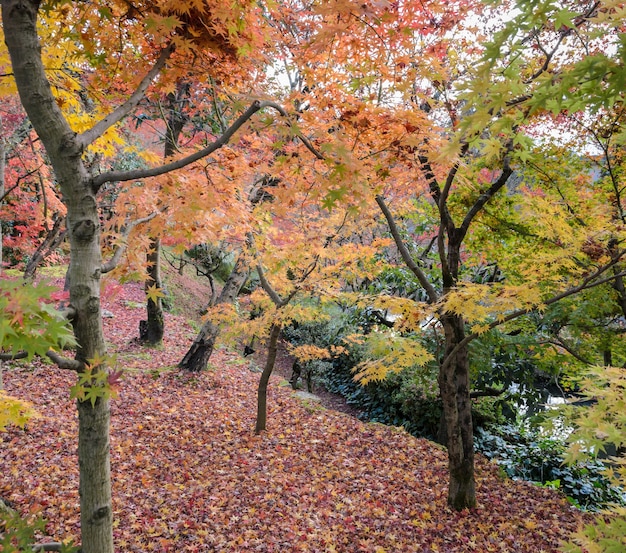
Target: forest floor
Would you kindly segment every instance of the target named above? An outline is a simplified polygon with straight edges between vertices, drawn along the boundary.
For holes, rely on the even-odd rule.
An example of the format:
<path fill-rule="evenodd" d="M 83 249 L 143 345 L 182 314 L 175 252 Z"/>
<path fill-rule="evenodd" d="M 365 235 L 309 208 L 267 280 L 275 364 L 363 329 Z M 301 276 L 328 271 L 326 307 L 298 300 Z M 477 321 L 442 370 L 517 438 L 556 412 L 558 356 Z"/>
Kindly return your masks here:
<path fill-rule="evenodd" d="M 200 308 L 208 295 L 208 287 L 169 271 L 168 286 L 175 309 L 166 315 L 167 332 L 162 349 L 147 349 L 133 342 L 145 310 L 141 285 L 108 283 L 103 289 L 103 305 L 114 317 L 103 319 L 109 348 L 125 372 L 112 405 L 111 452 L 115 541 L 118 552 L 308 552 L 312 553 L 497 552 L 524 553 L 557 552 L 559 544 L 574 531 L 583 518 L 557 491 L 503 478 L 496 466 L 477 456 L 477 508 L 457 513 L 446 506 L 447 456 L 441 447 L 396 428 L 362 422 L 343 411 L 335 398 L 325 398 L 324 404 L 296 397 L 280 373 L 272 379 L 268 399 L 268 432 L 254 435 L 258 373 L 251 370 L 251 360 L 223 347 L 213 354 L 210 370 L 195 375 L 183 374 L 176 366 L 195 337 Z M 13 428 L 0 436 L 0 494 L 22 513 L 37 512 L 46 519 L 48 536 L 56 540 L 79 539 L 79 528 L 76 408 L 68 393 L 74 375 L 37 359 L 33 364 L 4 366 L 4 384 L 8 393 L 32 402 L 40 415 L 23 430 Z"/>

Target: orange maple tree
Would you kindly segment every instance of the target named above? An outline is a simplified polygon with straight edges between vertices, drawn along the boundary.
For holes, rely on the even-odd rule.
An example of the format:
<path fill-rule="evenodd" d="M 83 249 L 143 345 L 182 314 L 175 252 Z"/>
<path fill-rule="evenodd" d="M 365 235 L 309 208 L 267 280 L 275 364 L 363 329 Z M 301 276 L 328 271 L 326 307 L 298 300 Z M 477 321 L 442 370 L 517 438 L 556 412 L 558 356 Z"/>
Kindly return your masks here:
<path fill-rule="evenodd" d="M 209 137 L 204 147 L 161 166 L 131 170 L 109 170 L 98 165 L 99 149 L 108 154 L 117 140 L 117 125 L 137 108 L 144 99 L 175 91 L 176 83 L 194 71 L 208 71 L 226 84 L 236 72 L 227 61 L 263 45 L 262 19 L 254 3 L 241 3 L 227 9 L 219 2 L 199 6 L 165 2 L 43 5 L 36 2 L 3 2 L 2 7 L 3 30 L 10 60 L 4 56 L 5 74 L 15 80 L 22 104 L 47 153 L 67 211 L 67 224 L 71 258 L 69 270 L 69 308 L 67 312 L 76 336 L 77 350 L 75 359 L 68 359 L 51 349 L 47 355 L 61 367 L 78 373 L 79 443 L 82 547 L 84 551 L 113 551 L 112 515 L 108 437 L 110 413 L 106 366 L 106 349 L 102 328 L 100 301 L 100 276 L 111 267 L 102 261 L 100 222 L 97 197 L 104 184 L 114 182 L 137 182 L 185 167 L 211 154 L 226 144 L 253 115 L 264 107 L 260 100 L 243 100 L 248 108 L 221 132 Z M 45 48 L 40 48 L 41 39 L 45 39 Z"/>

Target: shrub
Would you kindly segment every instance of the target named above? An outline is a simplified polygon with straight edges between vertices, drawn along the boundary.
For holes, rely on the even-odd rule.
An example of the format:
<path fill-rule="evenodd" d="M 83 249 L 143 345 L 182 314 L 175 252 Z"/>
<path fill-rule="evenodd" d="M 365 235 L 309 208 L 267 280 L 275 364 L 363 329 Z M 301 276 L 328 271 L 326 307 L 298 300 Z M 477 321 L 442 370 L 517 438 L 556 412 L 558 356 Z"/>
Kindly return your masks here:
<path fill-rule="evenodd" d="M 516 479 L 522 479 L 557 488 L 563 491 L 574 505 L 589 510 L 597 510 L 610 503 L 624 503 L 626 499 L 625 491 L 610 483 L 603 473 L 607 467 L 598 460 L 581 461 L 571 465 L 564 464 L 565 445 L 562 440 L 545 436 L 540 429 L 528 428 L 514 424 L 508 424 L 477 429 L 475 437 L 476 448 L 487 457 L 496 461 L 509 477 Z"/>

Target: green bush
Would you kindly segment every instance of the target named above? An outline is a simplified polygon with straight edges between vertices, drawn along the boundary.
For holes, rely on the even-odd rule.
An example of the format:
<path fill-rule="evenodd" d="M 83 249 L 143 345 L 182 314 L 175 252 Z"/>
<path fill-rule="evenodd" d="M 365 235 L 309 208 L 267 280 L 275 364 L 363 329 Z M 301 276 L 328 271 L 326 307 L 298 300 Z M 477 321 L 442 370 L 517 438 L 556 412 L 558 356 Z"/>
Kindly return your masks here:
<path fill-rule="evenodd" d="M 366 351 L 365 345 L 343 342 L 345 336 L 357 333 L 367 334 L 378 320 L 378 316 L 367 309 L 355 309 L 334 313 L 328 320 L 305 323 L 293 323 L 283 331 L 285 338 L 295 346 L 310 344 L 320 347 L 343 346 L 346 351 L 330 360 L 310 361 L 308 369 L 313 371 L 314 382 L 321 385 L 328 391 L 342 396 L 347 403 L 360 411 L 362 419 L 395 426 L 402 426 L 413 435 L 439 441 L 441 437 L 439 430 L 442 414 L 442 404 L 439 398 L 437 382 L 437 367 L 434 363 L 423 367 L 415 366 L 397 373 L 390 373 L 385 380 L 362 385 L 354 381 L 354 368 L 365 359 Z M 491 398 L 483 398 L 474 402 L 474 414 L 475 424 L 502 422 L 501 412 L 498 401 Z"/>
<path fill-rule="evenodd" d="M 543 435 L 539 429 L 526 428 L 513 424 L 508 424 L 486 428 L 478 428 L 475 435 L 475 447 L 487 457 L 496 461 L 509 477 L 526 480 L 557 488 L 563 491 L 574 505 L 589 510 L 597 510 L 611 503 L 626 504 L 626 492 L 614 485 L 602 474 L 606 468 L 604 464 L 598 460 L 581 462 L 571 465 L 564 464 L 565 445 L 563 441 Z"/>

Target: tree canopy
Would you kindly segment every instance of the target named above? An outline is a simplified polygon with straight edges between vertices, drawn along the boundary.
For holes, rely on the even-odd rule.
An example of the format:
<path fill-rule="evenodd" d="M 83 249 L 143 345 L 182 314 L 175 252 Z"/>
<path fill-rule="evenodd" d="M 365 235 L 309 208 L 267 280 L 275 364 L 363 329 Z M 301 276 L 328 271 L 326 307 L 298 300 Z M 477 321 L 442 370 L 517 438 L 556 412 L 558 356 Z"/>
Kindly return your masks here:
<path fill-rule="evenodd" d="M 43 355 L 77 376 L 74 392 L 78 406 L 82 545 L 85 551 L 114 551 L 108 438 L 112 382 L 117 378 L 108 354 L 102 319 L 102 279 L 146 279 L 146 303 L 158 305 L 165 296 L 158 275 L 161 243 L 179 254 L 206 243 L 237 253 L 239 277 L 253 271 L 259 285 L 238 302 L 230 292 L 207 311 L 213 325 L 231 328 L 223 336 L 269 339 L 274 354 L 281 328 L 326 317 L 327 305 L 378 313 L 378 324 L 365 326 L 332 349 L 310 344 L 293 351 L 303 360 L 341 356 L 348 342 L 363 344 L 368 356 L 355 366 L 355 377 L 363 386 L 415 366 L 436 372 L 449 470 L 448 504 L 456 510 L 473 509 L 478 501 L 474 471 L 473 400 L 486 382 L 505 388 L 515 382 L 498 373 L 490 357 L 522 358 L 578 391 L 580 373 L 599 366 L 610 377 L 605 386 L 620 388 L 620 368 L 626 364 L 623 330 L 626 315 L 625 258 L 626 208 L 623 204 L 624 9 L 618 1 L 355 2 L 351 0 L 254 2 L 47 2 L 2 0 L 3 49 L 0 53 L 3 139 L 1 144 L 3 238 L 13 264 L 26 252 L 38 261 L 58 247 L 64 218 L 68 242 L 67 305 L 61 314 L 35 302 L 48 331 L 33 330 L 14 302 L 37 292 L 14 287 L 5 296 L 2 353 L 6 358 Z M 599 432 L 622 454 L 624 426 L 617 421 Z M 39 238 L 42 246 L 20 252 L 20 244 Z M 75 347 L 73 356 L 59 352 L 64 344 Z"/>

